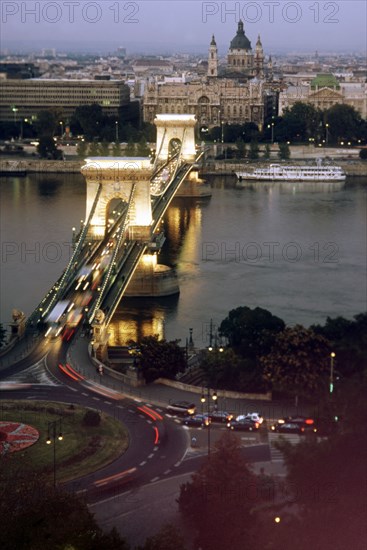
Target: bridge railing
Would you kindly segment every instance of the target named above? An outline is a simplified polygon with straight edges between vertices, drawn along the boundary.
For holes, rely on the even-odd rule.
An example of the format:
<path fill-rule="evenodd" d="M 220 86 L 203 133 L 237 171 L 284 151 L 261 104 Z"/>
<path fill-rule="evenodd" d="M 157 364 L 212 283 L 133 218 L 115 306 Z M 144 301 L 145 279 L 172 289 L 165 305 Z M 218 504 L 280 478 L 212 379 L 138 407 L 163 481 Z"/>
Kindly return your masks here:
<path fill-rule="evenodd" d="M 46 296 L 29 317 L 26 322 L 26 326 L 30 326 L 41 311 L 41 318 L 45 317 L 52 307 L 65 291 L 67 286 L 70 282 L 69 280 L 74 271 L 74 267 L 84 244 L 85 238 L 97 206 L 102 189 L 102 184 L 100 183 L 90 212 L 87 220 L 83 227 L 72 255 L 64 272 Z"/>

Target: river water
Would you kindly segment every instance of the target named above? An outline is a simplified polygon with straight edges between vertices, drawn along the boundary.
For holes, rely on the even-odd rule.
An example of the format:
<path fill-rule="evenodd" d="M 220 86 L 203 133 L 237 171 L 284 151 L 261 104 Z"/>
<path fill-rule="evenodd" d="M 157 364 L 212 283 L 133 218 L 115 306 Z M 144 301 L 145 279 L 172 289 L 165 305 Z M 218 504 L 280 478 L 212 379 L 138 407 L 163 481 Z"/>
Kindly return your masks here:
<path fill-rule="evenodd" d="M 290 325 L 324 323 L 327 317 L 343 316 L 347 318 L 366 310 L 366 208 L 367 178 L 352 178 L 341 184 L 273 184 L 249 185 L 239 188 L 232 176 L 218 176 L 208 179 L 213 195 L 207 199 L 175 198 L 164 218 L 166 241 L 158 261 L 176 269 L 180 287 L 180 296 L 158 299 L 123 299 L 110 327 L 111 343 L 120 344 L 143 335 L 156 334 L 185 343 L 191 327 L 195 344 L 202 347 L 208 344 L 209 326 L 212 318 L 214 330 L 230 310 L 239 306 L 260 307 L 267 309 Z M 85 183 L 82 175 L 33 175 L 0 179 L 1 239 L 1 322 L 8 323 L 14 307 L 28 314 L 34 309 L 65 267 L 70 256 L 72 228 L 78 228 L 85 215 Z"/>

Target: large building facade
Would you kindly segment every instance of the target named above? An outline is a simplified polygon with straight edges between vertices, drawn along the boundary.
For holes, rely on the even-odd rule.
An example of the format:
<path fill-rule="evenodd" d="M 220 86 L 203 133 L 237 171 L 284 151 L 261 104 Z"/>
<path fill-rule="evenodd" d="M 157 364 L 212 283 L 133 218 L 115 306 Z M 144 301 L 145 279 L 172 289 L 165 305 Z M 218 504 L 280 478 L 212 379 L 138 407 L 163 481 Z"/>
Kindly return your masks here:
<path fill-rule="evenodd" d="M 18 79 L 0 80 L 0 121 L 13 121 L 27 119 L 35 119 L 38 113 L 43 110 L 55 110 L 62 113 L 63 117 L 68 118 L 72 115 L 77 107 L 83 105 L 100 104 L 105 115 L 118 116 L 120 107 L 128 104 L 130 100 L 130 89 L 123 81 L 79 80 Z"/>
<path fill-rule="evenodd" d="M 249 41 L 245 34 L 242 21 L 239 21 L 236 36 L 231 41 L 227 57 L 227 67 L 219 67 L 217 44 L 213 35 L 209 48 L 207 76 L 185 83 L 174 83 L 166 84 L 155 81 L 149 82 L 145 91 L 143 109 L 144 121 L 152 123 L 157 114 L 166 113 L 187 113 L 196 115 L 199 125 L 208 128 L 224 124 L 242 124 L 248 122 L 255 122 L 261 129 L 264 119 L 264 96 L 267 86 L 264 77 L 264 54 L 259 36 L 254 52 Z"/>
<path fill-rule="evenodd" d="M 279 94 L 279 115 L 281 116 L 286 108 L 290 108 L 297 102 L 307 103 L 321 110 L 325 110 L 336 104 L 341 104 L 348 105 L 355 108 L 360 114 L 363 119 L 367 119 L 367 84 L 359 82 L 340 82 L 333 74 L 319 74 L 307 85 L 290 86 L 284 91 Z"/>

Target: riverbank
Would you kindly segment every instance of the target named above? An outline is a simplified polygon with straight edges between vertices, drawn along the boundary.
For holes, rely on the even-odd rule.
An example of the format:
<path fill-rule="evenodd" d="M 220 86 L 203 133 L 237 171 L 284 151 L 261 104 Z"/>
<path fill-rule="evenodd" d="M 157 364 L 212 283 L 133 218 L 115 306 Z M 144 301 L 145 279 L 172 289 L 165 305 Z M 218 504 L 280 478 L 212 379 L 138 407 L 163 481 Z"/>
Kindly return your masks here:
<path fill-rule="evenodd" d="M 315 149 L 311 150 L 307 147 L 291 147 L 291 157 L 288 161 L 280 161 L 289 165 L 297 165 L 314 162 L 316 158 L 322 158 L 327 162 L 331 162 L 341 166 L 346 173 L 348 177 L 363 177 L 367 176 L 367 161 L 360 160 L 358 156 L 359 151 L 352 149 L 342 149 L 332 148 L 319 150 Z M 75 159 L 57 160 L 48 160 L 22 157 L 17 158 L 4 158 L 0 159 L 0 176 L 24 176 L 30 173 L 80 173 L 84 163 L 84 159 Z M 241 161 L 235 160 L 215 160 L 211 159 L 200 164 L 199 170 L 201 176 L 216 175 L 234 175 L 235 172 L 253 165 L 257 167 L 264 167 L 270 164 L 279 162 L 275 149 L 271 154 L 271 158 L 267 160 L 261 158 L 255 161 L 245 160 Z"/>

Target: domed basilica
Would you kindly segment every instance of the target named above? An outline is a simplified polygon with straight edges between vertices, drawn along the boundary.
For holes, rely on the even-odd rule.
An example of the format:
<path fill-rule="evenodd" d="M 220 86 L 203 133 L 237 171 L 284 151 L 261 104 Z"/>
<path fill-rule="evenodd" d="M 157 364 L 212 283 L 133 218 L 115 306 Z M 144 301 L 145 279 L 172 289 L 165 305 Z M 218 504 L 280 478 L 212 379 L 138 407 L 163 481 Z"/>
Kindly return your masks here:
<path fill-rule="evenodd" d="M 262 44 L 259 35 L 256 44 L 254 51 L 251 46 L 251 42 L 245 34 L 243 22 L 239 21 L 237 31 L 229 46 L 226 66 L 219 66 L 218 51 L 214 35 L 209 46 L 208 67 L 206 76 L 183 83 L 170 83 L 150 82 L 147 86 L 144 96 L 144 121 L 153 122 L 155 115 L 159 113 L 186 113 L 195 114 L 200 126 L 208 128 L 226 123 L 233 124 L 243 124 L 249 122 L 255 122 L 261 130 L 264 119 L 264 108 L 265 98 L 271 90 L 270 82 L 272 75 L 271 57 L 265 68 Z"/>

